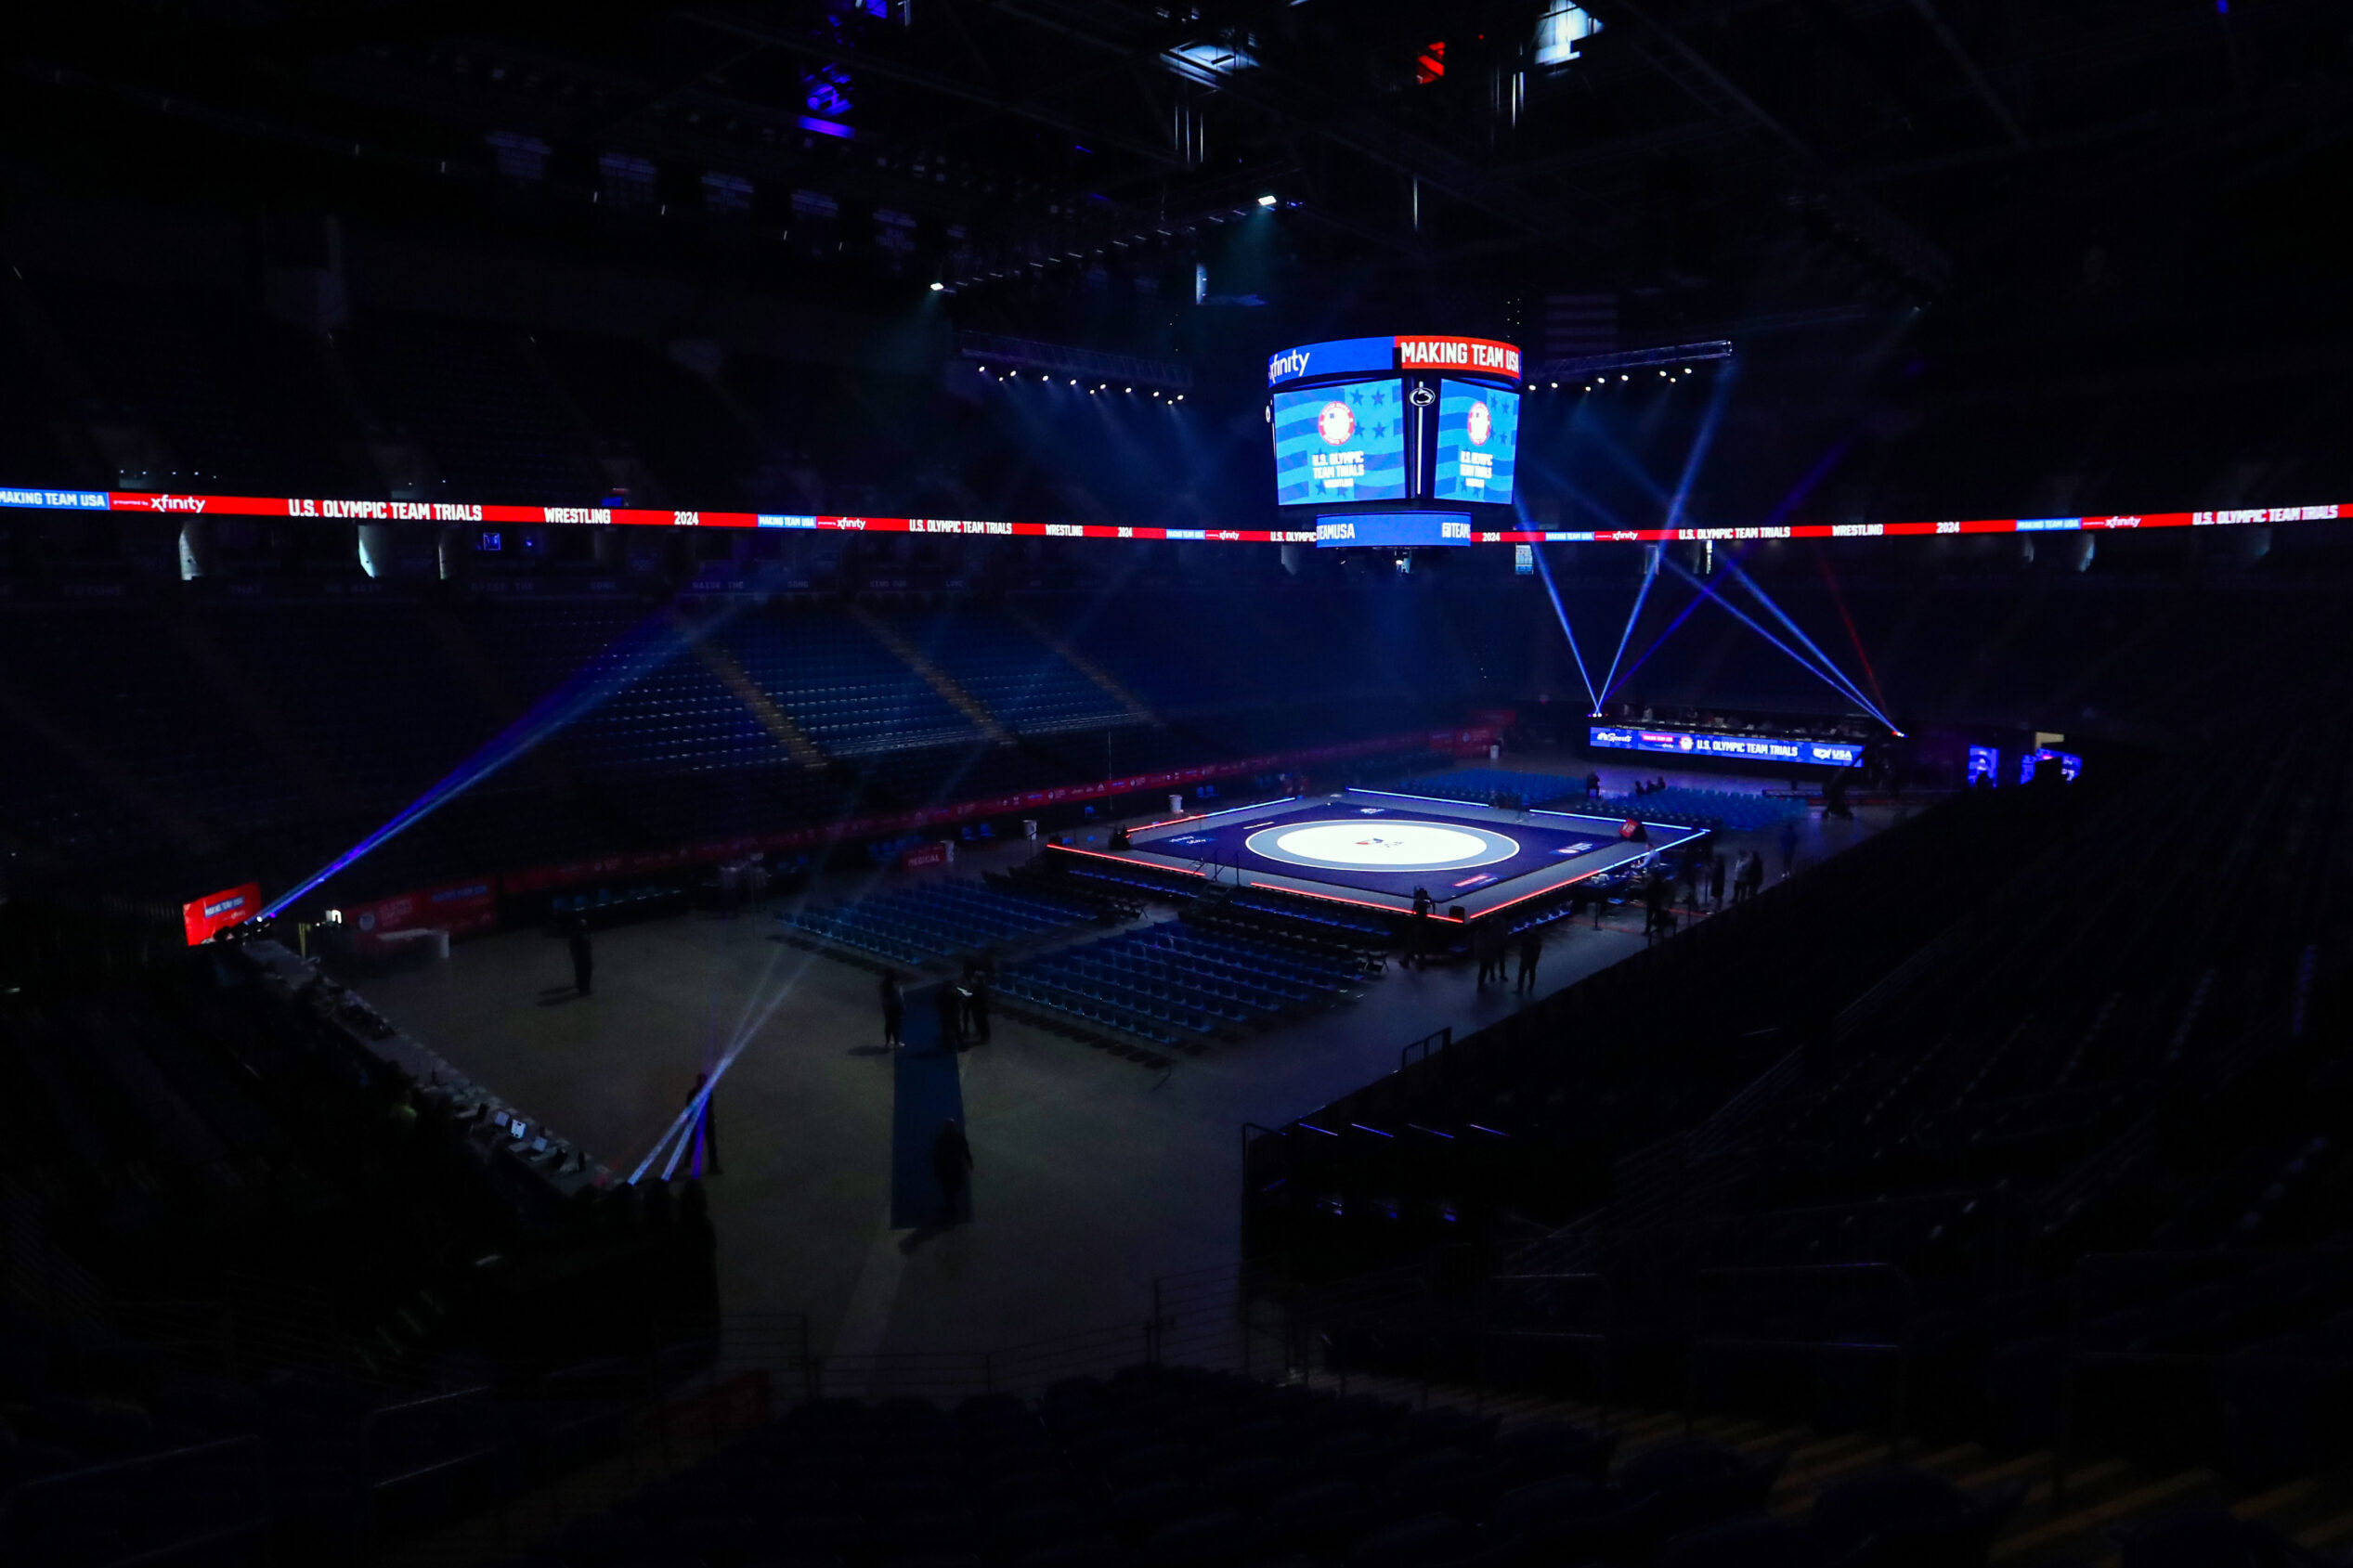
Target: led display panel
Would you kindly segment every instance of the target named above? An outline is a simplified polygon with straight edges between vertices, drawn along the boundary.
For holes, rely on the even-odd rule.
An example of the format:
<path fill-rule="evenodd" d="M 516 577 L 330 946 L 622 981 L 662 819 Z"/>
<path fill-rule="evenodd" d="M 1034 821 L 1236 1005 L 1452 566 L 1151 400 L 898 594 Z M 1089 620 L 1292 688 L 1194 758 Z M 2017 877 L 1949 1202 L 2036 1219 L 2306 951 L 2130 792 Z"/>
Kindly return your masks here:
<path fill-rule="evenodd" d="M 1407 493 L 1406 459 L 1407 410 L 1399 380 L 1384 379 L 1274 393 L 1271 402 L 1279 505 L 1403 499 Z"/>
<path fill-rule="evenodd" d="M 1439 384 L 1439 417 L 1433 498 L 1441 501 L 1510 504 L 1514 495 L 1519 394 L 1445 378 Z"/>

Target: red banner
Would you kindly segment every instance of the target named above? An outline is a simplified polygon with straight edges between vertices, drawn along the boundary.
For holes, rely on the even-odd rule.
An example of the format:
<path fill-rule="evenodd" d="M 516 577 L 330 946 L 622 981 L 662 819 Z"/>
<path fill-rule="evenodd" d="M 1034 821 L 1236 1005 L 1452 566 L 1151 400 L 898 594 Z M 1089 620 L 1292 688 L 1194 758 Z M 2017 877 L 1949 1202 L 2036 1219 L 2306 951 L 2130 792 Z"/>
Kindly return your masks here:
<path fill-rule="evenodd" d="M 454 937 L 489 932 L 497 927 L 497 889 L 488 879 L 448 884 L 348 907 L 344 911 L 344 922 L 354 931 L 359 947 L 378 947 L 386 934 L 411 929 L 441 929 Z"/>
<path fill-rule="evenodd" d="M 218 932 L 254 916 L 262 908 L 257 883 L 250 883 L 186 902 L 182 907 L 187 943 L 191 947 L 204 942 Z"/>
<path fill-rule="evenodd" d="M 136 511 L 186 515 L 247 515 L 366 522 L 762 528 L 1007 537 L 1312 544 L 1314 530 L 1190 529 L 1077 524 L 503 504 L 0 488 L 0 508 L 82 511 Z M 2008 518 L 1890 523 L 1594 530 L 1488 530 L 1472 536 L 1479 543 L 1731 541 L 1752 539 L 1880 538 L 2268 525 L 2353 517 L 2353 502 L 2274 507 L 2032 519 Z M 1418 365 L 1517 377 L 1516 349 L 1484 339 L 1399 338 L 1400 364 L 1410 343 Z M 1508 369 L 1496 357 L 1506 351 L 1515 357 Z"/>
<path fill-rule="evenodd" d="M 1491 340 L 1445 336 L 1400 335 L 1396 338 L 1397 367 L 1401 370 L 1450 370 L 1517 381 L 1521 378 L 1521 351 L 1512 344 Z"/>

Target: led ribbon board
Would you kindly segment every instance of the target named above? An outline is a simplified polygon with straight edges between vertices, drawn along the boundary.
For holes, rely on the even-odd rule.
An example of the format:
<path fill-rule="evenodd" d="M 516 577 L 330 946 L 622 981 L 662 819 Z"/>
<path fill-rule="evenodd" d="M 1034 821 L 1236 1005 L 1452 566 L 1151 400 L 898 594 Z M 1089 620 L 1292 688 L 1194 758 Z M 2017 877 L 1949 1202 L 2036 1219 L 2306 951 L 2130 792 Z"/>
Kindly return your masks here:
<path fill-rule="evenodd" d="M 1612 725 L 1589 726 L 1589 745 L 1595 748 L 1692 756 L 1706 756 L 1821 766 L 1861 767 L 1866 748 L 1861 743 L 1819 741 L 1807 738 L 1726 734 Z"/>
<path fill-rule="evenodd" d="M 1313 529 L 1205 529 L 989 520 L 776 514 L 728 512 L 471 502 L 291 498 L 0 487 L 0 509 L 131 512 L 186 516 L 219 515 L 364 522 L 653 527 L 760 528 L 1018 538 L 1167 540 L 1255 543 L 1313 543 Z M 1860 524 L 1654 528 L 1603 531 L 1541 530 L 1476 530 L 1473 543 L 1737 541 L 1770 538 L 1866 538 L 2076 531 L 2091 532 L 2274 525 L 2353 518 L 2353 502 L 2065 518 L 2002 518 Z"/>

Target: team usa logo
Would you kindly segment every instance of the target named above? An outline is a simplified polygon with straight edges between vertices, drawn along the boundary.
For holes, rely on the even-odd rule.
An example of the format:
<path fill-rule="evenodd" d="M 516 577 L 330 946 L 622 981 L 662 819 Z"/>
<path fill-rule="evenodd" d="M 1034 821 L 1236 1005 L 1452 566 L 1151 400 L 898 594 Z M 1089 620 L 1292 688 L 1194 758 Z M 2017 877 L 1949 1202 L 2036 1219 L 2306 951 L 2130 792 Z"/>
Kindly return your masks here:
<path fill-rule="evenodd" d="M 1492 434 L 1492 415 L 1484 401 L 1473 401 L 1467 412 L 1467 434 L 1469 441 L 1475 446 L 1485 446 Z"/>
<path fill-rule="evenodd" d="M 1329 445 L 1335 447 L 1343 445 L 1354 435 L 1357 426 L 1353 412 L 1345 403 L 1335 400 L 1325 405 L 1319 415 L 1317 426 L 1320 437 Z"/>

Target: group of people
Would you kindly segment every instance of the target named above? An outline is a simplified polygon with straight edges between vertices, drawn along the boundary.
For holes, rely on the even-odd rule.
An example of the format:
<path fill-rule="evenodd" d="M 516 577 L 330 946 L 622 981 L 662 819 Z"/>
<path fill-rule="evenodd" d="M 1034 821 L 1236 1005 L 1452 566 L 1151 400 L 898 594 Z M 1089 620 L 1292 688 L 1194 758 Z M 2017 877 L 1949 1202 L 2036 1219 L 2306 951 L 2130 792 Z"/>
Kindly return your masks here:
<path fill-rule="evenodd" d="M 940 1047 L 951 1051 L 988 1043 L 991 1037 L 991 1004 L 994 965 L 993 958 L 985 955 L 967 961 L 961 980 L 941 982 L 935 992 Z M 905 1014 L 905 999 L 902 978 L 895 970 L 885 969 L 878 985 L 885 1048 L 896 1049 L 902 1046 Z"/>
<path fill-rule="evenodd" d="M 1517 962 L 1514 994 L 1532 993 L 1536 988 L 1537 966 L 1542 952 L 1541 931 L 1532 927 L 1514 937 L 1498 925 L 1477 930 L 1473 939 L 1474 952 L 1478 961 L 1477 986 L 1482 991 L 1490 978 L 1501 984 L 1504 979 L 1511 954 L 1516 951 Z"/>
<path fill-rule="evenodd" d="M 1668 782 L 1662 775 L 1651 781 L 1636 780 L 1633 793 L 1638 796 L 1644 796 L 1662 792 L 1669 788 Z"/>

